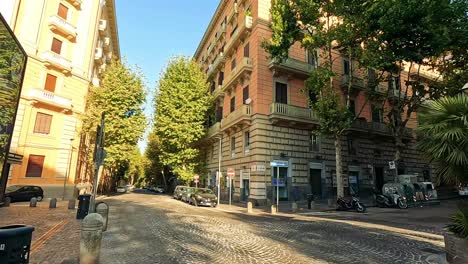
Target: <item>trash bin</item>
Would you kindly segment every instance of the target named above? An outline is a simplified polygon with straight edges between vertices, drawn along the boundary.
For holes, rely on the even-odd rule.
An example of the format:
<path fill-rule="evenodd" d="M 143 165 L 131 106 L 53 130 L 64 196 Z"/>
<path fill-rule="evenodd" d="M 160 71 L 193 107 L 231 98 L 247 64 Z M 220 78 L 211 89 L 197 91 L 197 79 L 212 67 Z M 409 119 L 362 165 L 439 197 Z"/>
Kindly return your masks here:
<path fill-rule="evenodd" d="M 83 195 L 79 195 L 78 199 L 79 201 L 78 206 L 76 219 L 83 219 L 88 215 L 91 196 L 92 195 L 87 194 Z"/>
<path fill-rule="evenodd" d="M 312 202 L 314 199 L 314 195 L 312 194 L 307 194 L 307 197 L 308 209 L 312 209 Z"/>
<path fill-rule="evenodd" d="M 0 227 L 0 263 L 9 264 L 25 264 L 29 263 L 29 257 L 32 234 L 35 228 L 31 226 L 21 225 L 12 225 L 10 226 Z"/>

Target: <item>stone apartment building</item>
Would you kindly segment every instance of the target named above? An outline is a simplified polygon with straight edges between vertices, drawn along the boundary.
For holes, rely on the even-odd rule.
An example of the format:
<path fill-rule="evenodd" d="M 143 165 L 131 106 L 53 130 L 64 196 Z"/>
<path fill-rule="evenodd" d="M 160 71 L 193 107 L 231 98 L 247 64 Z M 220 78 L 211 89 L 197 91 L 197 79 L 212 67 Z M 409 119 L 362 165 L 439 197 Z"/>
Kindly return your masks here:
<path fill-rule="evenodd" d="M 280 200 L 305 199 L 305 194 L 313 193 L 316 199 L 326 199 L 336 194 L 335 152 L 333 140 L 321 137 L 317 131 L 318 121 L 309 104 L 308 95 L 302 91 L 307 77 L 320 61 L 320 50 L 315 54 L 309 54 L 297 44 L 290 48 L 288 59 L 279 64 L 272 60 L 260 44 L 271 36 L 270 23 L 270 0 L 228 0 L 220 2 L 195 54 L 195 60 L 202 65 L 211 83 L 210 91 L 215 99 L 214 111 L 204 146 L 209 173 L 206 177 L 206 185 L 215 186 L 220 163 L 223 187 L 228 186 L 225 176 L 228 169 L 235 169 L 233 181 L 234 200 L 246 201 L 250 199 L 262 204 L 274 197 L 273 190 L 278 184 Z M 385 123 L 384 112 L 378 107 L 382 103 L 372 102 L 366 103 L 363 79 L 354 78 L 351 108 L 357 115 L 363 108 L 359 118 L 343 138 L 344 182 L 347 191 L 350 185 L 362 196 L 369 196 L 374 187 L 381 188 L 384 183 L 393 180 L 394 172 L 390 170 L 388 162 L 393 159 L 395 149 L 390 129 Z M 399 167 L 399 174 L 416 174 L 421 178 L 429 178 L 430 167 L 422 161 L 414 146 L 415 139 L 409 128 L 404 138 L 407 146 Z M 334 53 L 336 61 L 334 67 L 339 76 L 334 81 L 335 88 L 343 93 L 349 81 L 350 62 Z M 401 94 L 391 87 L 398 87 L 399 80 L 395 79 L 388 83 L 380 83 L 378 89 L 385 93 L 390 87 L 389 101 Z M 407 127 L 415 127 L 417 119 L 413 118 Z M 276 182 L 277 172 L 280 178 Z"/>
<path fill-rule="evenodd" d="M 74 188 L 82 169 L 80 164 L 84 158 L 79 150 L 81 145 L 80 131 L 82 115 L 85 111 L 88 92 L 91 86 L 98 86 L 101 75 L 112 58 L 119 58 L 120 54 L 114 0 L 1 0 L 0 11 L 26 51 L 28 58 L 20 101 L 11 145 L 10 152 L 22 156 L 22 160 L 9 168 L 8 185 L 19 184 L 39 185 L 43 187 L 46 197 L 61 197 L 65 193 L 68 198 L 74 193 Z"/>

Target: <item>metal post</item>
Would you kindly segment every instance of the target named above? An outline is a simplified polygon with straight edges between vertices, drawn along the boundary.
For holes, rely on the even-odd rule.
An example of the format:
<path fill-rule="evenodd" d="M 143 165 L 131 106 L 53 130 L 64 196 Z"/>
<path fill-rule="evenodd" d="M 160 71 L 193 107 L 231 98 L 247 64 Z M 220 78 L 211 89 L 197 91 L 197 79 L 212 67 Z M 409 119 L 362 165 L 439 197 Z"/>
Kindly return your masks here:
<path fill-rule="evenodd" d="M 218 206 L 220 203 L 220 193 L 221 175 L 222 177 L 221 168 L 221 164 L 222 152 L 221 154 L 222 148 L 222 135 L 219 139 L 219 147 L 218 164 L 218 174 L 217 185 L 218 189 L 217 202 Z"/>
<path fill-rule="evenodd" d="M 278 165 L 277 169 L 277 173 L 276 182 L 277 186 L 276 199 L 277 200 L 276 203 L 277 207 L 276 210 L 279 211 L 279 178 L 280 168 Z"/>
<path fill-rule="evenodd" d="M 232 193 L 232 178 L 228 176 L 229 178 L 229 205 L 231 205 L 231 201 L 232 197 L 231 199 Z"/>
<path fill-rule="evenodd" d="M 69 177 L 71 166 L 72 161 L 73 147 L 73 142 L 74 138 L 70 139 L 70 145 L 71 143 L 70 149 L 70 153 L 68 163 L 68 167 L 66 173 L 66 175 L 64 179 L 63 194 L 62 200 L 65 200 L 66 192 L 66 183 Z"/>

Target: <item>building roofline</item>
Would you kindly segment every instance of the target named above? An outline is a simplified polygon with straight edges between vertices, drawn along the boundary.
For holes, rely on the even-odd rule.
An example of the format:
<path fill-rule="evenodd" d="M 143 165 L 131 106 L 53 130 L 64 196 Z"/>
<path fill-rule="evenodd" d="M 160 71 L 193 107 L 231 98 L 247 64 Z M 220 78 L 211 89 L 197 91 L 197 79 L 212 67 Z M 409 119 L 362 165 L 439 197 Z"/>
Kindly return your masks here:
<path fill-rule="evenodd" d="M 108 0 L 106 1 L 107 9 L 107 16 L 109 20 L 111 20 L 112 24 L 111 29 L 111 37 L 115 54 L 120 60 L 121 57 L 120 48 L 118 30 L 118 26 L 116 12 L 115 0 Z"/>
<path fill-rule="evenodd" d="M 198 46 L 194 55 L 194 59 L 198 57 L 202 51 L 202 47 L 204 46 L 207 41 L 209 36 L 214 29 L 215 25 L 215 22 L 220 14 L 220 10 L 222 10 L 227 4 L 230 0 L 220 0 L 220 3 L 219 3 L 217 8 L 213 15 L 209 24 Z"/>

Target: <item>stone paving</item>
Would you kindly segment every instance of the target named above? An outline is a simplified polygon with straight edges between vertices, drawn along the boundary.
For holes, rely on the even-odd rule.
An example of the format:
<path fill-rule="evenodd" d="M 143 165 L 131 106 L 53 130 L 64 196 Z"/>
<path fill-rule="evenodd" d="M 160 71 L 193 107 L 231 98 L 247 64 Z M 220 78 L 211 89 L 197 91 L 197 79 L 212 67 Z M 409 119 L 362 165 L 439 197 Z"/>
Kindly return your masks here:
<path fill-rule="evenodd" d="M 263 213 L 248 215 L 235 210 L 229 211 L 225 206 L 220 208 L 203 208 L 190 206 L 167 196 L 146 194 L 126 194 L 121 196 L 111 197 L 105 200 L 110 204 L 109 230 L 104 233 L 101 255 L 101 263 L 276 263 L 433 263 L 444 263 L 443 254 L 443 238 L 437 231 L 426 232 L 410 225 L 406 228 L 396 227 L 375 223 L 368 223 L 362 220 L 342 219 L 325 214 L 319 215 L 295 215 L 281 214 L 274 216 Z"/>

